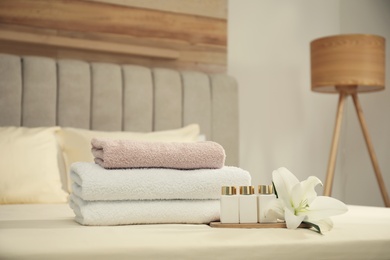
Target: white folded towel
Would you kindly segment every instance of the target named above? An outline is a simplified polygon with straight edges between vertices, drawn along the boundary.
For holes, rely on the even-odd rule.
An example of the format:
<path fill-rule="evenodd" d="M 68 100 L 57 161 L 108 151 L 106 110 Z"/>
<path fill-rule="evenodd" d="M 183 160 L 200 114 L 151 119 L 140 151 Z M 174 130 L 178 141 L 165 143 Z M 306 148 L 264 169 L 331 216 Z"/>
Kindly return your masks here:
<path fill-rule="evenodd" d="M 209 223 L 213 221 L 218 221 L 220 216 L 220 207 L 219 200 L 168 200 L 132 201 L 85 201 L 72 194 L 71 194 L 69 203 L 75 214 L 75 221 L 83 225 L 94 225 L 98 226 L 113 225 L 140 224 L 176 223 L 189 224 L 200 224 Z"/>
<path fill-rule="evenodd" d="M 221 192 L 221 186 L 246 186 L 251 184 L 251 175 L 246 171 L 236 167 L 224 167 L 220 169 L 208 169 L 186 170 L 156 168 L 140 169 L 125 169 L 107 170 L 94 163 L 79 162 L 72 164 L 70 176 L 74 183 L 72 186 L 73 193 L 84 200 L 92 201 L 103 200 L 141 200 L 204 199 L 219 199 Z"/>

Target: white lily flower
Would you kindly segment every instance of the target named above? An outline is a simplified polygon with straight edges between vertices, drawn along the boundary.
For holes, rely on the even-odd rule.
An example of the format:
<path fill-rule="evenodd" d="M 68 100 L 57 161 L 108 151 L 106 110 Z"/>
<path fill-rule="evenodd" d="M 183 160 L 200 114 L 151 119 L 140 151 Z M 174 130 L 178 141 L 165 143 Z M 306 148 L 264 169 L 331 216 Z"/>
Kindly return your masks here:
<path fill-rule="evenodd" d="M 279 219 L 286 221 L 287 228 L 294 229 L 298 227 L 303 221 L 316 225 L 319 232 L 329 230 L 333 227 L 332 222 L 329 217 L 334 215 L 343 214 L 348 210 L 346 205 L 342 202 L 333 198 L 325 196 L 317 196 L 315 189 L 317 185 L 322 183 L 317 177 L 311 176 L 305 181 L 299 182 L 295 175 L 285 168 L 283 167 L 273 171 L 272 175 L 273 181 L 278 198 L 269 208 L 268 214 L 273 215 Z"/>

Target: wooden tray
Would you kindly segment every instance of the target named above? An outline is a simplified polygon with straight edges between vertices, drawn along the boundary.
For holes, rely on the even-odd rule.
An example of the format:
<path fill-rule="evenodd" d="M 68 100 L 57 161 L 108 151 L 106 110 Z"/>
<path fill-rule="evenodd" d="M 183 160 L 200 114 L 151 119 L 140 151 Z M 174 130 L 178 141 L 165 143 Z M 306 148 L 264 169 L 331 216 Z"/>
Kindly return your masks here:
<path fill-rule="evenodd" d="M 243 224 L 228 223 L 212 222 L 208 225 L 210 225 L 210 227 L 219 228 L 287 228 L 286 223 L 281 223 L 283 222 L 277 223 L 241 223 Z M 310 228 L 310 226 L 304 223 L 303 223 L 298 227 L 301 228 Z"/>

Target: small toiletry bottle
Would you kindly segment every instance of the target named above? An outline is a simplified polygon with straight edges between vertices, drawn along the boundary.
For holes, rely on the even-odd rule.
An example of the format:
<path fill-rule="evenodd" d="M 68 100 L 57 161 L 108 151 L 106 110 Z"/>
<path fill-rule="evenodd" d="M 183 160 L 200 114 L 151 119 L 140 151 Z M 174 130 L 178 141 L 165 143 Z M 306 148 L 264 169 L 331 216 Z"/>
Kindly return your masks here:
<path fill-rule="evenodd" d="M 236 187 L 232 186 L 223 186 L 221 191 L 220 210 L 220 222 L 223 223 L 239 223 L 239 198 L 236 191 Z"/>
<path fill-rule="evenodd" d="M 240 219 L 239 217 L 240 223 L 256 223 L 258 222 L 257 211 L 257 197 L 254 193 L 254 186 L 241 186 L 240 189 L 239 203 L 240 213 Z"/>
<path fill-rule="evenodd" d="M 273 200 L 277 200 L 273 190 L 273 185 L 259 185 L 258 188 L 258 213 L 259 223 L 272 223 L 277 221 L 276 218 L 271 218 L 267 216 L 267 212 L 269 207 L 269 205 Z"/>

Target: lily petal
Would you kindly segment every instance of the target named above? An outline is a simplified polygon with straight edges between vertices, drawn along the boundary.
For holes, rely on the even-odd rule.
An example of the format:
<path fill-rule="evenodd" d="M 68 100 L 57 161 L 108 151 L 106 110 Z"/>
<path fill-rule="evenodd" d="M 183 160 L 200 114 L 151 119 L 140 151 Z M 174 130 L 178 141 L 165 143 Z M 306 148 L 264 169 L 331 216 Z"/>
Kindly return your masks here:
<path fill-rule="evenodd" d="M 282 200 L 278 199 L 277 199 L 270 202 L 265 210 L 267 218 L 284 220 L 284 204 Z"/>
<path fill-rule="evenodd" d="M 342 202 L 336 199 L 330 197 L 324 196 L 317 196 L 313 201 L 308 208 L 306 212 L 298 213 L 298 215 L 305 215 L 308 217 L 308 221 L 311 222 L 319 220 L 330 217 L 330 216 L 342 214 L 348 211 L 348 209 L 346 205 Z"/>
<path fill-rule="evenodd" d="M 302 184 L 303 183 L 298 183 L 292 188 L 291 195 L 291 202 L 294 209 L 295 209 L 299 208 L 301 203 L 302 203 L 305 198 L 304 195 L 304 190 Z M 307 204 L 306 202 L 305 204 Z"/>
<path fill-rule="evenodd" d="M 326 219 L 322 219 L 317 221 L 312 221 L 311 223 L 318 225 L 320 228 L 322 233 L 323 232 L 330 231 L 333 227 L 333 221 L 329 218 L 324 218 Z"/>
<path fill-rule="evenodd" d="M 304 215 L 298 216 L 294 215 L 294 212 L 293 212 L 287 208 L 284 208 L 285 214 L 284 213 L 286 224 L 288 229 L 294 229 L 298 228 L 298 227 L 302 222 L 305 218 L 305 216 Z"/>
<path fill-rule="evenodd" d="M 317 192 L 316 194 L 315 187 L 319 184 L 323 185 L 320 179 L 314 176 L 310 176 L 307 180 L 301 182 L 302 186 L 304 199 L 308 201 L 307 202 L 309 205 L 317 196 Z"/>
<path fill-rule="evenodd" d="M 272 176 L 273 182 L 274 184 L 279 198 L 285 201 L 285 202 L 289 202 L 290 200 L 291 191 L 294 185 L 295 185 L 300 182 L 299 181 L 289 170 L 283 167 L 273 171 Z"/>

